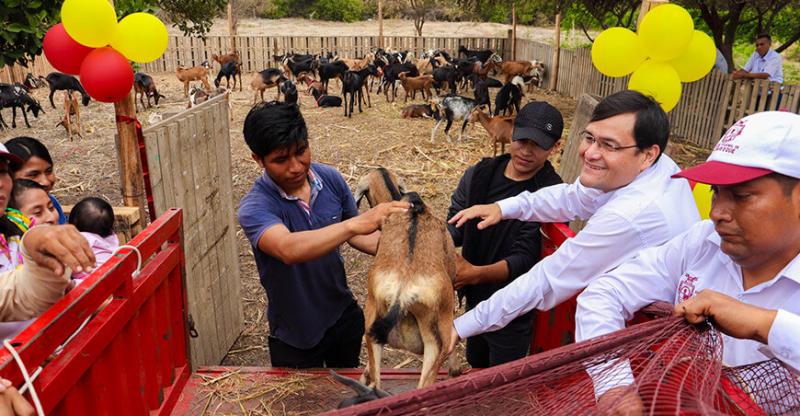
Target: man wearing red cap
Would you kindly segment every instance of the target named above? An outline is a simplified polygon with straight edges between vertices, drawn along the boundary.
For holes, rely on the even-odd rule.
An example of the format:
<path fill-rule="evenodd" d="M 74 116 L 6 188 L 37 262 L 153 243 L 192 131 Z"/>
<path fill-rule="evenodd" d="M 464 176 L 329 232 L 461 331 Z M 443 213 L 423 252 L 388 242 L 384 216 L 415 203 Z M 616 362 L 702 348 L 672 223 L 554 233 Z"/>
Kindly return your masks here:
<path fill-rule="evenodd" d="M 710 220 L 701 222 L 661 246 L 641 251 L 638 256 L 593 281 L 578 299 L 577 340 L 584 340 L 621 329 L 634 312 L 655 301 L 667 301 L 676 304 L 675 313 L 696 324 L 710 318 L 723 333 L 723 362 L 730 366 L 744 365 L 776 357 L 789 367 L 800 370 L 800 115 L 783 112 L 762 112 L 741 119 L 725 133 L 706 162 L 675 175 L 711 185 L 714 192 Z"/>

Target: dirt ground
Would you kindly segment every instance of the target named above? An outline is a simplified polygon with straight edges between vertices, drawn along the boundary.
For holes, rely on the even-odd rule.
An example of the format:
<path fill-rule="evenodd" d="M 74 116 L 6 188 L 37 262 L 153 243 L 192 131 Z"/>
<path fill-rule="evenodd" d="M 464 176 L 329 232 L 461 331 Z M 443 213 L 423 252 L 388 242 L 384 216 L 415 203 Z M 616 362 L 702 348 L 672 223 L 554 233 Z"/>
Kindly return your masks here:
<path fill-rule="evenodd" d="M 444 218 L 451 194 L 465 169 L 483 157 L 492 156 L 492 147 L 487 134 L 480 125 L 472 126 L 463 142 L 447 142 L 440 127 L 435 144 L 429 140 L 433 120 L 400 118 L 400 110 L 403 106 L 401 88 L 398 100 L 392 103 L 372 93 L 372 108 L 365 107 L 363 113 L 356 111 L 351 119 L 343 118 L 343 108 L 316 108 L 313 98 L 301 93 L 301 109 L 309 128 L 314 161 L 334 165 L 353 188 L 359 177 L 372 167 L 383 166 L 393 170 L 405 179 L 408 190 L 417 191 L 436 213 Z M 32 92 L 48 112 L 30 121 L 33 128 L 26 128 L 19 114 L 17 128 L 0 132 L 0 142 L 21 135 L 36 137 L 45 143 L 53 156 L 58 180 L 54 192 L 64 204 L 73 204 L 87 195 L 102 196 L 115 205 L 121 205 L 118 169 L 114 140 L 113 105 L 92 101 L 88 107 L 81 107 L 83 137 L 70 140 L 62 127 L 55 127 L 63 113 L 63 95 L 57 92 L 55 99 L 57 109 L 51 109 L 45 88 Z M 266 308 L 265 294 L 259 282 L 249 244 L 238 229 L 240 261 L 242 273 L 242 299 L 245 318 L 241 336 L 232 347 L 222 364 L 230 365 L 268 366 Z M 243 140 L 241 129 L 244 118 L 253 101 L 253 93 L 246 88 L 240 92 L 237 88 L 231 95 L 234 113 L 230 131 L 235 207 L 261 172 L 252 160 Z M 145 127 L 161 117 L 184 110 L 186 106 L 182 85 L 170 74 L 152 74 L 161 93 L 166 96 L 157 107 L 138 114 Z M 366 297 L 366 278 L 371 259 L 345 245 L 343 250 L 350 287 L 361 305 Z M 574 99 L 538 89 L 526 99 L 546 100 L 558 108 L 564 116 L 567 136 L 576 103 Z M 705 158 L 708 151 L 675 142 L 668 150 L 681 165 L 692 165 Z M 384 354 L 384 367 L 412 368 L 421 366 L 417 356 L 400 351 L 390 350 Z M 11 125 L 10 111 L 3 111 L 5 120 Z M 340 90 L 334 81 L 330 86 L 335 95 Z M 271 100 L 276 90 L 269 90 L 266 95 Z M 457 126 L 452 131 L 457 136 Z"/>

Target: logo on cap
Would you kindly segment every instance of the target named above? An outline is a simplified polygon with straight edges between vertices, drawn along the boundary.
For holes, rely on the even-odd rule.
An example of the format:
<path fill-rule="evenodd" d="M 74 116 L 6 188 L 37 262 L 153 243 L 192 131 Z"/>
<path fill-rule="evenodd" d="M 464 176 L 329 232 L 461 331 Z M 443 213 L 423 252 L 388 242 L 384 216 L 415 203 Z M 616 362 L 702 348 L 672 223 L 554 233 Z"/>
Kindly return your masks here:
<path fill-rule="evenodd" d="M 547 123 L 545 126 L 545 127 L 548 131 L 552 131 L 553 127 L 551 123 Z"/>
<path fill-rule="evenodd" d="M 729 128 L 723 136 L 715 147 L 713 151 L 719 151 L 733 154 L 737 151 L 740 146 L 730 143 L 742 134 L 744 129 L 746 125 L 746 119 L 741 119 Z"/>

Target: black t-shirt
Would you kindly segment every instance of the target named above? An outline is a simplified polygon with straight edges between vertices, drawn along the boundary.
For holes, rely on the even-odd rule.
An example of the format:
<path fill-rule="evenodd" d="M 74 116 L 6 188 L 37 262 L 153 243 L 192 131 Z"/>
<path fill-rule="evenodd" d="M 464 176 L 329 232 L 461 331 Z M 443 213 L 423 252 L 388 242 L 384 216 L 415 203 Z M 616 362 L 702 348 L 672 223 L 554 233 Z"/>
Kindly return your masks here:
<path fill-rule="evenodd" d="M 463 246 L 462 253 L 465 259 L 475 265 L 489 265 L 501 260 L 507 260 L 509 271 L 509 279 L 504 283 L 471 285 L 464 287 L 461 292 L 466 298 L 468 308 L 473 307 L 516 278 L 531 269 L 540 258 L 541 242 L 539 223 L 514 220 L 505 220 L 484 230 L 477 230 L 477 220 L 473 220 L 464 225 L 460 230 L 448 225 L 456 246 Z M 472 205 L 492 203 L 510 197 L 515 196 L 524 191 L 533 192 L 543 187 L 563 182 L 548 161 L 533 178 L 522 181 L 514 181 L 504 175 L 505 168 L 510 159 L 510 155 L 503 155 L 496 158 L 485 159 L 466 171 L 452 197 L 448 217 L 449 218 L 459 211 Z"/>

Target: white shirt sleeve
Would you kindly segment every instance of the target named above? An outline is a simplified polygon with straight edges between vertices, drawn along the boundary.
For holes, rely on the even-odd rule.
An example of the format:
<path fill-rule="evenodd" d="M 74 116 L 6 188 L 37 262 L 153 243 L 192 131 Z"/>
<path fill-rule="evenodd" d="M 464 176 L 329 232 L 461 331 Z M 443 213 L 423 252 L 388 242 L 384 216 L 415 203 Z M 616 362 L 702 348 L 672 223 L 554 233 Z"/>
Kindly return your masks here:
<path fill-rule="evenodd" d="M 770 329 L 768 337 L 768 346 L 772 353 L 784 363 L 791 367 L 796 371 L 800 371 L 800 315 L 799 315 L 780 309 L 777 314 Z"/>
<path fill-rule="evenodd" d="M 625 322 L 631 318 L 635 312 L 655 301 L 674 302 L 678 284 L 683 272 L 688 253 L 695 248 L 690 246 L 693 238 L 702 241 L 703 236 L 692 235 L 690 231 L 677 236 L 661 246 L 649 248 L 639 252 L 638 256 L 591 282 L 579 297 L 576 315 L 576 341 L 581 341 L 610 333 L 625 327 Z"/>
<path fill-rule="evenodd" d="M 743 69 L 748 72 L 752 72 L 755 68 L 755 61 L 757 54 L 757 52 L 753 52 L 749 58 Z"/>
<path fill-rule="evenodd" d="M 596 189 L 584 187 L 577 178 L 573 184 L 558 184 L 546 187 L 534 192 L 523 192 L 516 196 L 496 202 L 500 207 L 504 219 L 516 219 L 526 221 L 549 222 L 567 222 L 576 219 L 588 219 L 603 205 L 610 195 Z"/>
<path fill-rule="evenodd" d="M 644 248 L 645 244 L 632 224 L 618 215 L 610 214 L 602 215 L 598 214 L 590 220 L 586 227 L 575 238 L 569 239 L 553 254 L 543 259 L 530 270 L 516 279 L 468 312 L 455 320 L 455 327 L 460 337 L 465 338 L 505 327 L 513 319 L 535 308 L 542 310 L 550 309 L 573 296 L 588 285 L 591 279 L 611 269 L 621 262 L 628 253 L 635 253 Z"/>
<path fill-rule="evenodd" d="M 766 61 L 764 69 L 765 73 L 769 74 L 769 79 L 772 81 L 783 83 L 782 58 L 780 54 L 775 53 L 772 57 Z"/>

